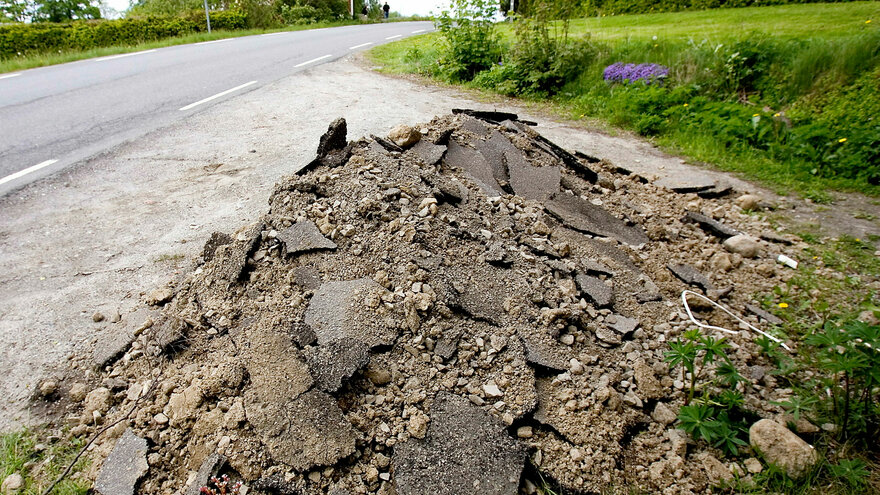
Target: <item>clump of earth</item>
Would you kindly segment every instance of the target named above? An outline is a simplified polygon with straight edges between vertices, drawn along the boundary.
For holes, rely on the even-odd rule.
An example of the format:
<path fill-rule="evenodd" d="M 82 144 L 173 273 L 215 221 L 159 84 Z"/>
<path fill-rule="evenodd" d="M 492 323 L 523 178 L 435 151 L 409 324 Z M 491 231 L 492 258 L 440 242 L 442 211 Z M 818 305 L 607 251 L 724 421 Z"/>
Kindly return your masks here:
<path fill-rule="evenodd" d="M 756 467 L 732 462 L 704 443 L 696 443 L 675 427 L 675 415 L 687 395 L 683 376 L 663 360 L 669 343 L 694 326 L 681 305 L 682 290 L 689 289 L 718 301 L 756 326 L 768 328 L 775 318 L 759 308 L 754 296 L 782 283 L 794 271 L 774 260 L 780 252 L 796 258 L 802 246 L 797 239 L 780 234 L 747 210 L 759 208 L 758 200 L 722 186 L 654 185 L 614 164 L 564 150 L 511 114 L 460 112 L 380 136 L 347 142 L 344 120 L 335 121 L 320 142 L 317 159 L 276 185 L 265 216 L 235 232 L 214 234 L 206 244 L 201 265 L 185 278 L 147 297 L 154 310 L 127 314 L 120 320 L 120 341 L 93 356 L 105 375 L 101 386 L 88 391 L 78 384 L 74 399 L 84 403 L 75 433 L 90 433 L 134 410 L 132 417 L 109 430 L 93 451 L 98 492 L 158 494 L 197 493 L 210 477 L 225 473 L 248 493 L 421 494 L 532 494 L 545 481 L 570 493 L 596 493 L 623 486 L 654 493 L 703 493 L 737 473 L 747 477 Z M 751 330 L 711 307 L 692 300 L 696 318 L 732 330 L 730 358 L 751 383 L 743 389 L 746 407 L 758 417 L 775 418 L 790 391 L 777 387 Z"/>

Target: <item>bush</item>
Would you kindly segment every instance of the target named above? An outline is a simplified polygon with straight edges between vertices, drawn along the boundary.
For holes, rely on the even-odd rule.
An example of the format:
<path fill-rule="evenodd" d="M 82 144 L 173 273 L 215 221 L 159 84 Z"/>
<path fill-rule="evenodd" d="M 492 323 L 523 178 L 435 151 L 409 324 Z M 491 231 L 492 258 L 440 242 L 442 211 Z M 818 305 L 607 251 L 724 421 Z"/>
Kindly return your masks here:
<path fill-rule="evenodd" d="M 281 5 L 281 16 L 284 23 L 289 25 L 302 24 L 309 24 L 318 22 L 319 18 L 319 13 L 317 9 L 309 5 L 296 4 L 292 6 L 286 5 Z"/>
<path fill-rule="evenodd" d="M 478 73 L 490 68 L 500 60 L 502 47 L 492 19 L 497 11 L 497 3 L 491 0 L 453 0 L 451 11 L 443 11 L 435 23 L 445 39 L 443 55 L 439 61 L 444 75 L 452 81 L 469 81 Z"/>
<path fill-rule="evenodd" d="M 78 21 L 60 24 L 53 23 L 7 24 L 0 25 L 0 59 L 43 53 L 77 50 L 85 50 L 102 47 L 122 45 L 133 45 L 191 33 L 204 31 L 206 27 L 203 11 L 193 11 L 181 17 L 153 17 L 110 20 Z M 212 28 L 229 30 L 242 29 L 248 24 L 246 14 L 236 10 L 211 12 Z"/>

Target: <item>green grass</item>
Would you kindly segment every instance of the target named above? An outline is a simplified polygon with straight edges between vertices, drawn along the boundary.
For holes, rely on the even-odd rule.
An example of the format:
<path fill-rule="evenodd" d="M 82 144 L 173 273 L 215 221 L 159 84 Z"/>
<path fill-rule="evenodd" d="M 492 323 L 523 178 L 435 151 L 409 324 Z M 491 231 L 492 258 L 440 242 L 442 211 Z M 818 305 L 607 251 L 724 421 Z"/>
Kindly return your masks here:
<path fill-rule="evenodd" d="M 256 29 L 229 31 L 216 30 L 211 33 L 195 33 L 132 46 L 114 46 L 82 51 L 76 51 L 30 55 L 0 61 L 0 74 L 33 68 L 66 63 L 86 59 L 141 51 L 172 46 L 223 39 L 257 35 L 277 32 L 296 31 L 344 26 L 361 24 L 361 21 L 336 21 L 332 22 L 323 22 L 305 25 L 293 25 L 277 29 Z M 401 22 L 410 20 L 408 17 L 398 19 L 389 19 L 390 22 Z"/>
<path fill-rule="evenodd" d="M 847 35 L 866 29 L 865 21 L 880 22 L 880 2 L 852 2 L 843 4 L 792 4 L 779 6 L 708 10 L 702 11 L 599 17 L 572 21 L 572 34 L 589 33 L 594 39 L 607 41 L 627 39 L 652 40 L 655 35 L 658 40 L 701 38 L 725 38 L 738 37 L 757 32 L 784 38 L 819 37 L 833 37 Z"/>
<path fill-rule="evenodd" d="M 25 485 L 19 495 L 36 495 L 42 493 L 63 471 L 82 447 L 82 440 L 75 438 L 68 439 L 63 434 L 60 439 L 49 438 L 49 431 L 42 429 L 26 430 L 28 429 L 0 435 L 0 482 L 12 473 L 17 473 L 24 477 Z M 83 458 L 77 464 L 70 475 L 52 490 L 54 495 L 86 495 L 90 484 L 78 476 L 88 465 L 87 459 Z"/>
<path fill-rule="evenodd" d="M 578 65 L 578 76 L 549 96 L 512 89 L 502 66 L 483 73 L 467 86 L 543 104 L 559 115 L 595 125 L 596 120 L 643 135 L 664 149 L 759 182 L 782 193 L 794 192 L 823 203 L 833 200 L 828 191 L 855 191 L 880 196 L 880 188 L 871 184 L 880 179 L 880 165 L 876 151 L 879 138 L 874 116 L 880 113 L 880 90 L 875 76 L 880 73 L 880 2 L 851 2 L 836 4 L 811 4 L 606 17 L 572 20 L 572 36 L 589 41 L 582 49 L 589 51 L 588 62 Z M 382 72 L 394 74 L 417 73 L 449 83 L 442 64 L 444 40 L 440 32 L 374 48 L 368 54 Z M 607 85 L 601 75 L 606 66 L 619 61 L 631 63 L 656 63 L 670 67 L 668 90 L 628 88 Z M 515 40 L 510 25 L 498 28 L 509 46 Z M 760 127 L 751 121 L 758 115 Z"/>

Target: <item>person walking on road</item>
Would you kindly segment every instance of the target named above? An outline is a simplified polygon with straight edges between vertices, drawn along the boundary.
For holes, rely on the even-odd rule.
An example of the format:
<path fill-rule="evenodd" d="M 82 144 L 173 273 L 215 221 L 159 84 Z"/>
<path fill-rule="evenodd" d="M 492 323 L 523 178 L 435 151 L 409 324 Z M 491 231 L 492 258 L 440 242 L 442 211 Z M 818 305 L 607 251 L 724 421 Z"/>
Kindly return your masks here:
<path fill-rule="evenodd" d="M 382 9 L 384 13 L 384 18 L 388 20 L 390 8 L 387 2 L 388 1 L 386 1 L 383 6 Z"/>

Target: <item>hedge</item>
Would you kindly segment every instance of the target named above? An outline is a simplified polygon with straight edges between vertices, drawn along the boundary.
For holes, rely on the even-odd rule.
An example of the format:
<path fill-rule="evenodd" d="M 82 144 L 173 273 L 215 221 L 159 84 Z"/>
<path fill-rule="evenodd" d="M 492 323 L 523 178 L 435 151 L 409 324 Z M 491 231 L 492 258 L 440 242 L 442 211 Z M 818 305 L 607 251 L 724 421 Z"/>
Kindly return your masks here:
<path fill-rule="evenodd" d="M 153 17 L 112 20 L 93 20 L 62 23 L 0 24 L 0 59 L 51 52 L 77 51 L 110 46 L 133 45 L 206 30 L 204 15 L 203 11 L 193 11 L 181 17 Z M 211 12 L 211 29 L 230 30 L 245 29 L 247 21 L 247 15 L 237 10 Z"/>

